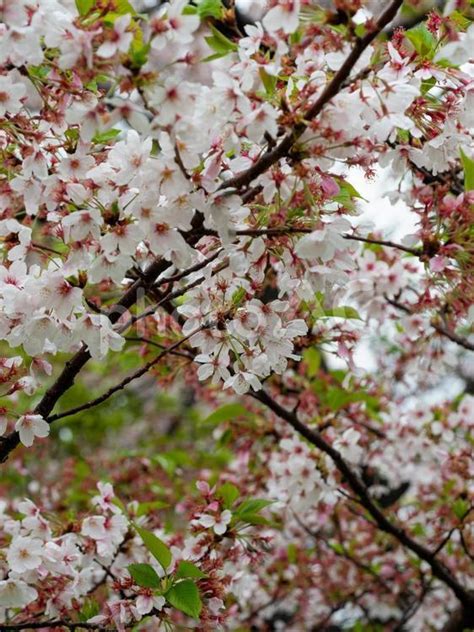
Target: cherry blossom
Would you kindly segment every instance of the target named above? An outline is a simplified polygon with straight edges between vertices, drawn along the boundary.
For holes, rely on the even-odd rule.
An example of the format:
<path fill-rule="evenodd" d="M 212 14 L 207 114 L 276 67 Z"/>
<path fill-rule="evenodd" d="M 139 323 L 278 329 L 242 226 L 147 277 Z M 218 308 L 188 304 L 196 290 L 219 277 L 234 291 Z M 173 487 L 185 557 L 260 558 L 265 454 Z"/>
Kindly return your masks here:
<path fill-rule="evenodd" d="M 43 438 L 48 436 L 50 429 L 48 424 L 41 415 L 33 414 L 27 414 L 20 417 L 15 424 L 15 429 L 19 434 L 21 443 L 27 447 L 32 446 L 35 439 L 35 437 Z"/>
<path fill-rule="evenodd" d="M 29 570 L 36 569 L 42 562 L 43 545 L 40 539 L 18 536 L 12 540 L 7 555 L 7 560 L 10 567 L 15 573 L 22 573 Z"/>
<path fill-rule="evenodd" d="M 0 580 L 0 607 L 5 608 L 22 608 L 26 606 L 37 598 L 38 594 L 36 590 L 21 580 L 19 579 Z"/>
<path fill-rule="evenodd" d="M 422 4 L 418 24 L 399 27 L 401 1 L 320 3 L 310 0 L 229 3 L 178 0 L 162 3 L 43 0 L 4 0 L 0 42 L 0 421 L 0 628 L 111 629 L 300 630 L 324 628 L 446 630 L 472 628 L 472 463 L 473 371 L 472 211 L 474 200 L 472 13 L 460 2 L 427 14 Z"/>
<path fill-rule="evenodd" d="M 118 52 L 127 52 L 133 38 L 133 34 L 127 30 L 131 21 L 131 17 L 128 13 L 119 17 L 115 20 L 112 33 L 109 35 L 110 39 L 106 40 L 97 50 L 97 55 L 104 58 L 109 58 Z"/>
<path fill-rule="evenodd" d="M 216 516 L 209 514 L 203 514 L 199 517 L 198 522 L 201 525 L 206 528 L 212 528 L 214 532 L 218 535 L 222 535 L 228 530 L 228 526 L 232 519 L 232 513 L 228 510 L 224 510 L 220 515 Z"/>

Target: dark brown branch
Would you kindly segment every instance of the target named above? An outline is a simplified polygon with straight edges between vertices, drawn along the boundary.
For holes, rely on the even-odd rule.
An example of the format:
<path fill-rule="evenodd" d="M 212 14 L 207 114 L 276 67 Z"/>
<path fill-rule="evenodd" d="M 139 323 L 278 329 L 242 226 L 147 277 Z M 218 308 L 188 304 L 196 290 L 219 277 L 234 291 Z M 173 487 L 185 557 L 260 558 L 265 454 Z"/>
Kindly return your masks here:
<path fill-rule="evenodd" d="M 304 120 L 296 124 L 293 128 L 280 142 L 275 148 L 265 153 L 247 170 L 223 183 L 222 188 L 239 190 L 250 185 L 250 183 L 276 163 L 282 158 L 289 155 L 294 145 L 307 129 L 307 123 L 317 117 L 328 102 L 338 94 L 363 52 L 389 23 L 393 20 L 404 0 L 393 0 L 382 13 L 376 22 L 372 31 L 368 32 L 364 37 L 358 38 L 352 50 L 341 67 L 316 101 L 305 114 Z"/>
<path fill-rule="evenodd" d="M 82 349 L 66 362 L 63 370 L 45 394 L 33 412 L 47 419 L 58 401 L 73 385 L 76 377 L 91 357 L 89 350 L 84 344 Z M 121 299 L 110 308 L 108 315 L 112 324 L 116 323 L 125 312 L 135 304 L 141 292 L 148 290 L 156 280 L 171 264 L 160 257 L 154 260 L 148 267 L 140 278 L 136 280 L 124 294 Z M 0 441 L 0 463 L 5 462 L 10 454 L 19 444 L 19 433 L 14 431 Z M 202 226 L 203 216 L 198 213 L 193 220 L 194 225 L 188 235 L 188 241 L 189 245 L 195 245 L 200 238 L 199 230 Z"/>
<path fill-rule="evenodd" d="M 422 605 L 426 597 L 430 590 L 430 582 L 425 582 L 423 577 L 422 579 L 422 588 L 420 593 L 418 597 L 409 607 L 404 613 L 399 621 L 393 630 L 393 632 L 402 632 L 407 629 L 405 627 L 409 620 L 413 618 Z"/>
<path fill-rule="evenodd" d="M 473 629 L 474 625 L 474 620 L 473 609 L 471 612 L 467 611 L 461 607 L 459 607 L 452 613 L 447 621 L 441 630 L 441 632 L 467 632 Z"/>
<path fill-rule="evenodd" d="M 474 553 L 470 552 L 464 536 L 463 530 L 461 528 L 460 530 L 460 539 L 462 547 L 464 551 L 469 558 L 470 560 L 474 562 Z"/>
<path fill-rule="evenodd" d="M 51 423 L 62 418 L 74 415 L 85 410 L 88 410 L 104 402 L 117 392 L 124 389 L 127 385 L 146 374 L 149 370 L 159 362 L 163 357 L 172 352 L 194 335 L 199 332 L 212 326 L 212 323 L 200 327 L 163 350 L 163 351 L 132 374 L 128 376 L 119 383 L 109 389 L 100 396 L 95 399 L 59 414 L 53 415 L 47 418 L 47 422 Z"/>
<path fill-rule="evenodd" d="M 224 249 L 220 248 L 211 255 L 205 259 L 190 267 L 185 270 L 168 277 L 160 278 L 155 285 L 157 287 L 168 283 L 172 283 L 180 280 L 193 273 L 202 269 L 215 260 Z"/>
<path fill-rule="evenodd" d="M 373 244 L 388 247 L 394 248 L 417 256 L 422 256 L 424 253 L 422 249 L 418 248 L 411 248 L 395 242 L 370 238 L 353 235 L 344 235 L 344 238 L 348 240 L 353 240 L 369 244 Z"/>
<path fill-rule="evenodd" d="M 402 545 L 415 554 L 422 560 L 428 563 L 434 576 L 449 587 L 457 597 L 466 612 L 471 612 L 474 623 L 474 594 L 464 587 L 444 564 L 434 557 L 432 552 L 426 547 L 415 540 L 400 526 L 391 522 L 379 508 L 370 495 L 365 485 L 358 474 L 351 467 L 337 450 L 326 441 L 319 432 L 308 427 L 299 420 L 296 415 L 282 407 L 264 391 L 250 393 L 255 399 L 265 405 L 313 445 L 329 456 L 344 478 L 346 483 L 356 495 L 359 503 L 363 506 L 380 530 L 392 536 Z"/>
<path fill-rule="evenodd" d="M 436 320 L 432 319 L 430 323 L 431 327 L 438 333 L 454 342 L 467 350 L 474 351 L 474 343 L 470 343 L 467 339 L 458 335 L 453 331 L 443 325 L 439 324 Z M 417 313 L 409 307 L 398 301 L 385 296 L 385 298 L 389 304 L 404 312 L 409 315 L 413 315 Z"/>
<path fill-rule="evenodd" d="M 169 305 L 171 301 L 181 296 L 201 283 L 204 279 L 204 277 L 199 277 L 198 279 L 161 297 L 157 302 L 136 316 L 132 316 L 129 321 L 122 326 L 119 331 L 120 333 L 127 330 L 131 326 L 140 320 L 155 313 L 158 308 L 167 304 Z M 228 261 L 224 260 L 213 269 L 211 276 L 212 276 L 228 266 Z"/>
<path fill-rule="evenodd" d="M 332 547 L 328 541 L 323 538 L 319 532 L 314 532 L 306 526 L 296 513 L 293 513 L 295 518 L 300 527 L 318 543 L 321 542 L 335 555 L 350 562 L 360 570 L 369 575 L 388 593 L 390 594 L 394 591 L 381 576 L 370 566 L 365 564 L 356 558 L 352 556 L 344 545 L 340 525 L 336 522 L 336 528 L 340 536 L 338 543 L 341 547 L 341 550 L 339 551 Z"/>
<path fill-rule="evenodd" d="M 167 349 L 164 345 L 157 343 L 157 342 L 145 337 L 132 337 L 134 336 L 129 337 L 127 336 L 124 340 L 131 342 L 139 342 L 162 349 Z M 169 354 L 188 359 L 193 360 L 194 356 L 188 353 L 181 351 L 170 351 Z"/>

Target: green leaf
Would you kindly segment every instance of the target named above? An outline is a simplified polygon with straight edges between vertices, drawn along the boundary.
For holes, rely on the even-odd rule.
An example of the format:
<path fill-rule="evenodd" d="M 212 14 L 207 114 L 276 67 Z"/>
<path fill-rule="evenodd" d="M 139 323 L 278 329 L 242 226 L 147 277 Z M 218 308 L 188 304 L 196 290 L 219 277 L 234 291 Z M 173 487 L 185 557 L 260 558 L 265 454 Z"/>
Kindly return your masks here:
<path fill-rule="evenodd" d="M 246 291 L 244 287 L 239 287 L 232 295 L 232 302 L 233 306 L 237 306 L 241 303 L 244 298 L 246 294 Z"/>
<path fill-rule="evenodd" d="M 260 511 L 274 502 L 261 499 L 249 499 L 242 502 L 237 508 L 234 513 L 235 518 L 239 521 L 254 525 L 265 525 L 270 524 L 268 520 L 259 514 Z"/>
<path fill-rule="evenodd" d="M 474 190 L 474 160 L 467 156 L 461 148 L 461 160 L 463 165 L 464 173 L 464 181 L 465 191 L 469 191 Z"/>
<path fill-rule="evenodd" d="M 111 502 L 121 510 L 124 515 L 127 515 L 127 510 L 124 504 L 118 497 L 114 497 Z"/>
<path fill-rule="evenodd" d="M 221 18 L 224 11 L 224 7 L 221 0 L 200 0 L 197 7 L 197 11 L 198 15 L 202 18 L 210 17 Z"/>
<path fill-rule="evenodd" d="M 466 17 L 461 11 L 455 10 L 449 15 L 449 19 L 460 29 L 464 31 L 468 29 L 471 24 L 471 20 Z M 474 0 L 470 0 L 470 5 L 474 7 Z"/>
<path fill-rule="evenodd" d="M 297 548 L 295 544 L 294 543 L 290 543 L 287 548 L 287 555 L 289 563 L 292 564 L 296 563 L 297 557 Z"/>
<path fill-rule="evenodd" d="M 81 622 L 87 622 L 91 618 L 99 614 L 100 610 L 100 606 L 95 600 L 91 598 L 87 598 L 84 602 L 80 611 L 78 617 Z"/>
<path fill-rule="evenodd" d="M 321 364 L 321 355 L 319 351 L 314 347 L 310 347 L 303 352 L 303 359 L 307 365 L 307 374 L 310 378 L 314 377 L 318 374 Z"/>
<path fill-rule="evenodd" d="M 166 571 L 172 560 L 172 555 L 170 550 L 167 545 L 151 532 L 138 526 L 134 525 L 136 530 L 142 539 L 147 549 L 151 553 L 164 569 Z"/>
<path fill-rule="evenodd" d="M 209 61 L 226 55 L 237 50 L 238 48 L 236 44 L 235 44 L 218 30 L 214 26 L 210 25 L 211 30 L 213 35 L 205 38 L 206 41 L 209 46 L 216 54 L 206 58 L 204 61 Z"/>
<path fill-rule="evenodd" d="M 178 579 L 187 578 L 192 578 L 199 579 L 207 577 L 196 565 L 191 562 L 187 561 L 180 561 L 177 569 L 175 577 Z"/>
<path fill-rule="evenodd" d="M 259 74 L 266 92 L 268 96 L 273 96 L 275 92 L 276 87 L 278 78 L 276 76 L 268 74 L 262 66 L 259 70 Z"/>
<path fill-rule="evenodd" d="M 334 178 L 342 191 L 337 195 L 343 195 L 352 198 L 356 198 L 361 199 L 367 201 L 363 197 L 351 183 L 347 181 L 337 177 L 338 178 Z M 334 200 L 335 199 L 339 196 L 335 196 Z"/>
<path fill-rule="evenodd" d="M 237 517 L 241 522 L 246 523 L 252 525 L 271 525 L 270 521 L 264 517 L 256 513 L 246 513 Z"/>
<path fill-rule="evenodd" d="M 234 513 L 239 516 L 250 513 L 251 514 L 259 512 L 273 503 L 273 501 L 266 500 L 262 499 L 249 499 L 244 501 L 239 505 Z"/>
<path fill-rule="evenodd" d="M 135 31 L 133 39 L 128 53 L 131 61 L 134 68 L 140 68 L 147 62 L 148 56 L 149 51 L 151 47 L 151 43 L 145 43 L 143 39 L 143 33 L 141 28 L 137 27 Z"/>
<path fill-rule="evenodd" d="M 193 618 L 198 619 L 202 608 L 202 604 L 198 590 L 194 582 L 189 579 L 185 579 L 173 585 L 165 595 L 166 599 L 172 606 Z"/>
<path fill-rule="evenodd" d="M 406 32 L 406 36 L 414 47 L 417 53 L 424 57 L 431 58 L 434 56 L 436 48 L 436 40 L 432 33 L 427 29 L 426 24 L 421 23 Z"/>
<path fill-rule="evenodd" d="M 355 203 L 355 199 L 361 199 L 367 201 L 357 190 L 353 185 L 346 181 L 341 178 L 334 178 L 339 186 L 340 190 L 339 193 L 332 197 L 333 201 L 350 210 L 354 209 Z"/>
<path fill-rule="evenodd" d="M 79 130 L 80 129 L 71 127 L 72 128 L 68 128 L 65 132 L 65 136 L 67 140 L 74 144 L 79 140 Z"/>
<path fill-rule="evenodd" d="M 230 483 L 226 482 L 217 490 L 216 495 L 222 499 L 225 508 L 230 508 L 238 497 L 239 497 L 240 493 L 237 487 Z"/>
<path fill-rule="evenodd" d="M 129 14 L 134 15 L 138 14 L 137 13 L 131 4 L 128 0 L 114 0 L 114 3 L 118 13 L 121 15 Z"/>
<path fill-rule="evenodd" d="M 329 545 L 331 549 L 335 551 L 336 553 L 340 555 L 344 555 L 345 553 L 344 547 L 338 542 L 331 542 Z"/>
<path fill-rule="evenodd" d="M 204 425 L 216 425 L 229 420 L 244 416 L 248 418 L 251 414 L 244 406 L 238 403 L 231 403 L 223 406 L 217 409 L 201 422 Z"/>
<path fill-rule="evenodd" d="M 49 74 L 50 70 L 49 66 L 41 65 L 36 66 L 29 66 L 27 69 L 28 74 L 34 79 L 43 80 Z"/>
<path fill-rule="evenodd" d="M 458 498 L 452 505 L 453 512 L 458 519 L 461 520 L 465 517 L 469 509 L 469 503 L 466 499 Z"/>
<path fill-rule="evenodd" d="M 152 501 L 141 503 L 140 502 L 138 506 L 136 512 L 136 516 L 139 517 L 147 515 L 152 511 L 163 509 L 169 507 L 169 504 L 163 501 L 158 500 L 156 501 Z"/>
<path fill-rule="evenodd" d="M 358 312 L 355 308 L 348 306 L 341 306 L 330 309 L 324 310 L 324 317 L 335 317 L 349 319 L 353 319 L 362 320 Z"/>
<path fill-rule="evenodd" d="M 118 129 L 112 128 L 111 129 L 101 132 L 96 133 L 92 139 L 92 143 L 103 144 L 107 144 L 114 140 L 122 131 Z"/>
<path fill-rule="evenodd" d="M 411 530 L 414 536 L 424 536 L 426 533 L 425 527 L 420 523 L 415 523 L 417 524 L 414 524 Z"/>
<path fill-rule="evenodd" d="M 436 86 L 436 79 L 433 77 L 430 78 L 422 81 L 421 87 L 421 91 L 422 95 L 426 95 L 432 88 Z"/>
<path fill-rule="evenodd" d="M 82 17 L 88 14 L 93 7 L 95 2 L 95 0 L 75 0 L 76 6 L 77 9 L 80 16 Z"/>
<path fill-rule="evenodd" d="M 136 564 L 132 564 L 127 567 L 136 585 L 146 588 L 159 588 L 161 585 L 161 579 L 151 565 L 142 563 L 138 563 Z"/>

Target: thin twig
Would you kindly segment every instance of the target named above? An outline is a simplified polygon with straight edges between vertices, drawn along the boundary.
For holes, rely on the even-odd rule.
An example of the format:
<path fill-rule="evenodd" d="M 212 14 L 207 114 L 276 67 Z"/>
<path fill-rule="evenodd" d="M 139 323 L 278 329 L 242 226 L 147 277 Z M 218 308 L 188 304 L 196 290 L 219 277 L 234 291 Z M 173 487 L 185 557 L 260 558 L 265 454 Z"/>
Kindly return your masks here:
<path fill-rule="evenodd" d="M 446 337 L 467 350 L 474 351 L 474 343 L 470 343 L 467 339 L 460 336 L 451 330 L 432 319 L 430 323 L 431 327 L 438 333 Z M 402 303 L 385 295 L 385 298 L 389 304 L 406 313 L 409 315 L 413 315 L 418 313 Z"/>
<path fill-rule="evenodd" d="M 373 244 L 397 249 L 414 255 L 419 257 L 423 255 L 424 253 L 423 249 L 419 248 L 411 248 L 395 242 L 364 237 L 353 235 L 343 235 L 344 239 L 357 241 L 369 244 Z"/>
<path fill-rule="evenodd" d="M 155 357 L 144 365 L 137 371 L 123 379 L 121 382 L 110 388 L 100 396 L 86 403 L 58 414 L 50 416 L 46 420 L 50 424 L 55 421 L 66 417 L 74 415 L 85 410 L 88 410 L 104 402 L 117 392 L 124 389 L 127 385 L 144 375 L 165 356 L 173 351 L 196 334 L 213 326 L 214 323 L 208 323 L 197 328 L 190 333 L 168 347 Z"/>
<path fill-rule="evenodd" d="M 162 349 L 167 348 L 163 345 L 158 343 L 157 342 L 145 337 L 132 337 L 134 336 L 128 337 L 128 336 L 124 339 L 130 342 L 139 342 Z M 194 356 L 188 353 L 181 351 L 172 351 L 168 354 L 192 360 Z"/>

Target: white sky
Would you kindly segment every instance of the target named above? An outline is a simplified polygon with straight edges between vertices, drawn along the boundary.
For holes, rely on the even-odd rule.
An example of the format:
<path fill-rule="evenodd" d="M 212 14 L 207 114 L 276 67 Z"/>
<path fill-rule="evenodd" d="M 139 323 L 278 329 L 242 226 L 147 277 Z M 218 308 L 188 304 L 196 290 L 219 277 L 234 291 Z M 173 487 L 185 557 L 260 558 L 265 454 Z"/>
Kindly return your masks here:
<path fill-rule="evenodd" d="M 385 192 L 394 189 L 396 182 L 390 177 L 387 169 L 378 169 L 375 178 L 369 181 L 364 177 L 362 168 L 352 168 L 347 179 L 367 201 L 359 200 L 358 205 L 363 212 L 361 216 L 353 219 L 353 223 L 359 224 L 368 220 L 374 223 L 374 228 L 382 232 L 387 239 L 400 240 L 405 236 L 416 231 L 416 217 L 401 200 L 393 205 L 388 198 L 384 196 Z"/>

